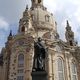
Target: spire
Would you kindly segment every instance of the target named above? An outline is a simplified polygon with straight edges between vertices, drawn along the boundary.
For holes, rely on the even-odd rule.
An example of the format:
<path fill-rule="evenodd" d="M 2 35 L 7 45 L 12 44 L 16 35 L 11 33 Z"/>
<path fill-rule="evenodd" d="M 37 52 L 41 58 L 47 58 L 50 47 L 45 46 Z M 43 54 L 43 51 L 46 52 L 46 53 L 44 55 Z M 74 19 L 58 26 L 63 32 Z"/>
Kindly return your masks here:
<path fill-rule="evenodd" d="M 71 28 L 68 20 L 67 19 L 67 24 L 66 29 L 67 31 L 71 30 Z"/>
<path fill-rule="evenodd" d="M 67 19 L 67 27 L 69 27 L 69 23 Z"/>
<path fill-rule="evenodd" d="M 28 4 L 26 7 L 26 10 L 28 10 Z"/>
<path fill-rule="evenodd" d="M 9 36 L 12 36 L 12 30 L 10 30 L 10 32 Z"/>
<path fill-rule="evenodd" d="M 71 27 L 67 19 L 67 23 L 65 36 L 66 39 L 68 44 L 71 46 L 77 45 L 76 44 L 74 40 L 74 33 L 71 29 Z"/>
<path fill-rule="evenodd" d="M 11 40 L 13 36 L 12 35 L 12 31 L 11 29 L 8 37 L 8 40 Z"/>

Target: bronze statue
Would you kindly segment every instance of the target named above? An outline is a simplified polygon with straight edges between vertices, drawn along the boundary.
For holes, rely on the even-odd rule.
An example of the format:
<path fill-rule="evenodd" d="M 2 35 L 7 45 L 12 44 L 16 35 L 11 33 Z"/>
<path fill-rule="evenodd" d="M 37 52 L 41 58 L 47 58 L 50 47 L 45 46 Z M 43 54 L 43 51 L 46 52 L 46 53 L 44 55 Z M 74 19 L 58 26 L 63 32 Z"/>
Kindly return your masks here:
<path fill-rule="evenodd" d="M 34 59 L 33 66 L 33 70 L 37 71 L 41 71 L 45 69 L 45 56 L 46 50 L 42 43 L 42 39 L 40 38 L 39 37 L 37 42 L 34 42 Z"/>

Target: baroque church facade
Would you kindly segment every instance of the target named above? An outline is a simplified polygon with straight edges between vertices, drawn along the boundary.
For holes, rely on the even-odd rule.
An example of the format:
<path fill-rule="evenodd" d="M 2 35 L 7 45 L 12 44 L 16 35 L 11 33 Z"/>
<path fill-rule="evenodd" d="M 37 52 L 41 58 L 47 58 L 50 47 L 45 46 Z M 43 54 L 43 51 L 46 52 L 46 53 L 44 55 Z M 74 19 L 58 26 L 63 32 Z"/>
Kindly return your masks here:
<path fill-rule="evenodd" d="M 18 34 L 14 35 L 12 35 L 12 31 L 10 31 L 10 33 L 7 39 L 7 41 L 4 48 L 2 50 L 0 56 L 0 80 L 32 80 L 32 76 L 31 75 L 33 66 L 34 56 L 35 55 L 34 48 L 34 42 L 37 42 L 39 37 L 40 39 L 41 37 L 42 43 L 43 43 L 46 50 L 45 59 L 45 70 L 47 73 L 47 79 L 50 80 L 80 80 L 80 48 L 77 44 L 74 39 L 74 33 L 71 28 L 68 21 L 67 20 L 66 26 L 66 30 L 65 34 L 66 42 L 61 40 L 59 37 L 59 35 L 57 32 L 57 24 L 54 18 L 53 14 L 48 12 L 46 7 L 44 7 L 43 2 L 43 0 L 31 0 L 31 2 L 32 4 L 30 9 L 28 9 L 28 5 L 26 8 L 24 12 L 23 13 L 23 17 L 20 19 L 19 24 Z"/>

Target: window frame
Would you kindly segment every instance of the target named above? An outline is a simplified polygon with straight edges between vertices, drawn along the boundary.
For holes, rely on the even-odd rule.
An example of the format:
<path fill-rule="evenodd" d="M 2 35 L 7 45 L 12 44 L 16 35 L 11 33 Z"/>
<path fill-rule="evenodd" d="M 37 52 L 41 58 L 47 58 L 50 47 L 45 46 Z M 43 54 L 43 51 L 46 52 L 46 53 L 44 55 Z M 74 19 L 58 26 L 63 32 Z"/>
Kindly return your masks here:
<path fill-rule="evenodd" d="M 49 15 L 45 15 L 45 20 L 46 22 L 50 22 L 50 16 Z"/>
<path fill-rule="evenodd" d="M 24 67 L 24 58 L 24 54 L 19 54 L 18 57 L 18 68 L 20 68 Z M 22 57 L 23 59 L 19 59 Z M 22 60 L 22 61 L 21 62 L 21 60 Z"/>
<path fill-rule="evenodd" d="M 23 75 L 19 75 L 18 77 L 17 75 L 17 80 L 23 80 L 24 80 L 24 76 Z M 21 78 L 22 78 L 23 79 L 21 79 Z"/>
<path fill-rule="evenodd" d="M 63 80 L 65 80 L 65 76 L 64 69 L 64 64 L 63 59 L 59 57 L 58 59 L 57 57 L 57 72 L 58 80 L 60 80 L 59 74 L 63 74 L 62 75 Z M 62 69 L 62 71 L 59 70 L 60 66 L 59 68 L 59 64 L 60 64 Z M 60 61 L 58 64 L 59 58 L 61 61 L 61 65 L 60 63 Z M 61 80 L 62 80 L 62 79 L 61 78 Z"/>
<path fill-rule="evenodd" d="M 71 80 L 75 80 L 73 78 L 73 76 L 76 76 L 76 80 L 78 80 L 77 68 L 77 66 L 75 62 L 71 62 L 70 64 L 71 74 Z M 75 71 L 77 72 L 72 72 Z M 73 68 L 74 67 L 76 68 Z M 76 70 L 73 70 L 74 69 Z"/>

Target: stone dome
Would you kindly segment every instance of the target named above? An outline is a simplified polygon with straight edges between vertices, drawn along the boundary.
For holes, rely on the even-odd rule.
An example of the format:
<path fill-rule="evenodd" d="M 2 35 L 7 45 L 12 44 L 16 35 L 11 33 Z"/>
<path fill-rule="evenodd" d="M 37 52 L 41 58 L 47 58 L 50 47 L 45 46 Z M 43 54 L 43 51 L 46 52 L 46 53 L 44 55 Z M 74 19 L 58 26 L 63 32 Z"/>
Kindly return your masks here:
<path fill-rule="evenodd" d="M 38 6 L 35 8 L 30 10 L 31 18 L 32 16 L 32 21 L 34 28 L 40 30 L 40 29 L 45 30 L 54 30 L 55 32 L 56 28 L 56 23 L 54 19 L 53 14 L 48 12 L 47 10 L 48 9 L 42 6 Z"/>

